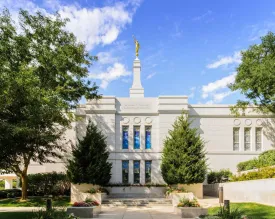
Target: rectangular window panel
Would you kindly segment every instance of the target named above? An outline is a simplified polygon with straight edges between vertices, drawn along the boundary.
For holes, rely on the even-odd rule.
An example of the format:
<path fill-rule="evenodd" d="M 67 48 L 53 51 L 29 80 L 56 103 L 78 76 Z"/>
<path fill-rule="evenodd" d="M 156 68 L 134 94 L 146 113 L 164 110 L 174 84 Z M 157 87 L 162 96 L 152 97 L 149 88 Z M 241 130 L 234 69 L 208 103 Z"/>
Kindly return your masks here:
<path fill-rule="evenodd" d="M 145 183 L 151 183 L 151 167 L 152 161 L 145 161 Z"/>
<path fill-rule="evenodd" d="M 145 149 L 151 149 L 151 126 L 147 126 L 146 128 L 145 126 Z"/>
<path fill-rule="evenodd" d="M 257 127 L 256 130 L 256 134 L 255 138 L 256 137 L 255 142 L 256 144 L 255 143 L 256 147 L 256 151 L 261 151 L 262 149 L 262 129 L 261 127 Z"/>
<path fill-rule="evenodd" d="M 134 171 L 134 182 L 135 184 L 139 184 L 140 182 L 140 161 L 134 161 L 134 167 L 133 165 Z"/>
<path fill-rule="evenodd" d="M 122 129 L 122 133 L 123 131 L 122 136 L 122 148 L 124 149 L 128 149 L 128 140 L 129 142 L 128 138 L 129 128 L 128 126 L 123 126 Z"/>
<path fill-rule="evenodd" d="M 239 131 L 240 129 L 236 127 L 234 127 L 233 130 L 233 150 L 235 151 L 239 151 Z"/>
<path fill-rule="evenodd" d="M 246 151 L 250 151 L 251 149 L 251 128 L 245 128 L 244 131 L 244 150 Z"/>
<path fill-rule="evenodd" d="M 138 126 L 134 126 L 134 149 L 140 149 L 140 127 Z"/>
<path fill-rule="evenodd" d="M 129 161 L 127 160 L 123 160 L 122 163 L 122 183 L 127 184 L 129 183 Z"/>

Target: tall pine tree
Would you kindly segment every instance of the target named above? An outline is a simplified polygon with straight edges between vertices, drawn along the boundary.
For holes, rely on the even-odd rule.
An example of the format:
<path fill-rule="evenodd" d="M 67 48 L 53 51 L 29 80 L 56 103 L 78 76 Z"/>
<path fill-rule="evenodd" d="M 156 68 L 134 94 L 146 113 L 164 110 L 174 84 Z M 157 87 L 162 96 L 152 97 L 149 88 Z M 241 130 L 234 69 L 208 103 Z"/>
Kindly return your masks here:
<path fill-rule="evenodd" d="M 204 142 L 201 138 L 197 133 L 197 129 L 190 127 L 191 123 L 187 120 L 187 116 L 183 113 L 180 117 L 179 116 L 173 125 L 173 130 L 169 130 L 169 136 L 165 139 L 163 152 L 162 159 L 161 170 L 163 178 L 166 183 L 170 185 L 175 184 L 186 184 L 201 183 L 204 181 L 207 169 L 206 159 L 205 154 L 204 146 Z"/>
<path fill-rule="evenodd" d="M 97 185 L 106 185 L 109 181 L 111 177 L 111 172 L 112 164 L 107 161 L 109 154 L 107 147 L 106 138 L 103 133 L 99 130 L 95 124 L 90 121 L 86 130 L 86 134 L 83 139 L 78 139 L 78 144 L 72 153 L 73 157 L 68 161 L 67 172 L 70 179 L 73 183 L 87 183 Z"/>

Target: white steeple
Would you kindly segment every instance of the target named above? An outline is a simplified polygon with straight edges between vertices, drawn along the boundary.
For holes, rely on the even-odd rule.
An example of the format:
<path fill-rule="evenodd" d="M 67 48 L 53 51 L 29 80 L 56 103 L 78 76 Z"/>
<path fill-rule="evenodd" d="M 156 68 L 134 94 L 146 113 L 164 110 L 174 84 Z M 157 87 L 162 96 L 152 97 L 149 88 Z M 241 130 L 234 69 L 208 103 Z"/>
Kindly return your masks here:
<path fill-rule="evenodd" d="M 141 84 L 141 77 L 140 79 L 141 67 L 140 61 L 136 56 L 136 58 L 133 63 L 133 83 L 131 88 L 130 89 L 130 97 L 144 97 L 144 89 Z"/>

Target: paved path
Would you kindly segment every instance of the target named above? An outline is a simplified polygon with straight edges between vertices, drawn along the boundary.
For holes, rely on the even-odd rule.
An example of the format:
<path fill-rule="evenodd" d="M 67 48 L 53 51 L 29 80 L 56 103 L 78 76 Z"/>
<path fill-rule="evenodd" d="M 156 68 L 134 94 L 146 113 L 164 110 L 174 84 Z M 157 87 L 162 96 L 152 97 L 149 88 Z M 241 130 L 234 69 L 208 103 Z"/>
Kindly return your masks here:
<path fill-rule="evenodd" d="M 102 213 L 96 218 L 107 219 L 181 219 L 179 218 L 181 217 L 173 212 L 173 207 L 167 206 L 160 206 L 156 207 L 106 207 L 102 207 Z"/>

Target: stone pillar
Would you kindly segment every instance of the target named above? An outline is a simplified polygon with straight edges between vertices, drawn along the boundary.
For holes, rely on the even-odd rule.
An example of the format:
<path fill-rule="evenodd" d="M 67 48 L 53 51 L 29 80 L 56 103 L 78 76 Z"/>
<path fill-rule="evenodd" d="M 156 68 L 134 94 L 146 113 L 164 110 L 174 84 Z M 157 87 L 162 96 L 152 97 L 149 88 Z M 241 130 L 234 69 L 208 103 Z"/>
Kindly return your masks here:
<path fill-rule="evenodd" d="M 13 180 L 11 179 L 5 179 L 5 189 L 12 189 L 13 187 Z"/>
<path fill-rule="evenodd" d="M 134 178 L 133 171 L 133 160 L 129 160 L 129 183 L 132 184 L 133 184 L 133 176 Z"/>
<path fill-rule="evenodd" d="M 133 83 L 131 88 L 130 89 L 130 97 L 144 97 L 144 89 L 141 84 L 141 76 L 140 78 L 141 70 L 141 66 L 140 61 L 137 57 L 134 61 L 133 66 Z"/>
<path fill-rule="evenodd" d="M 141 184 L 145 184 L 145 161 L 144 160 L 140 160 L 140 182 Z"/>

